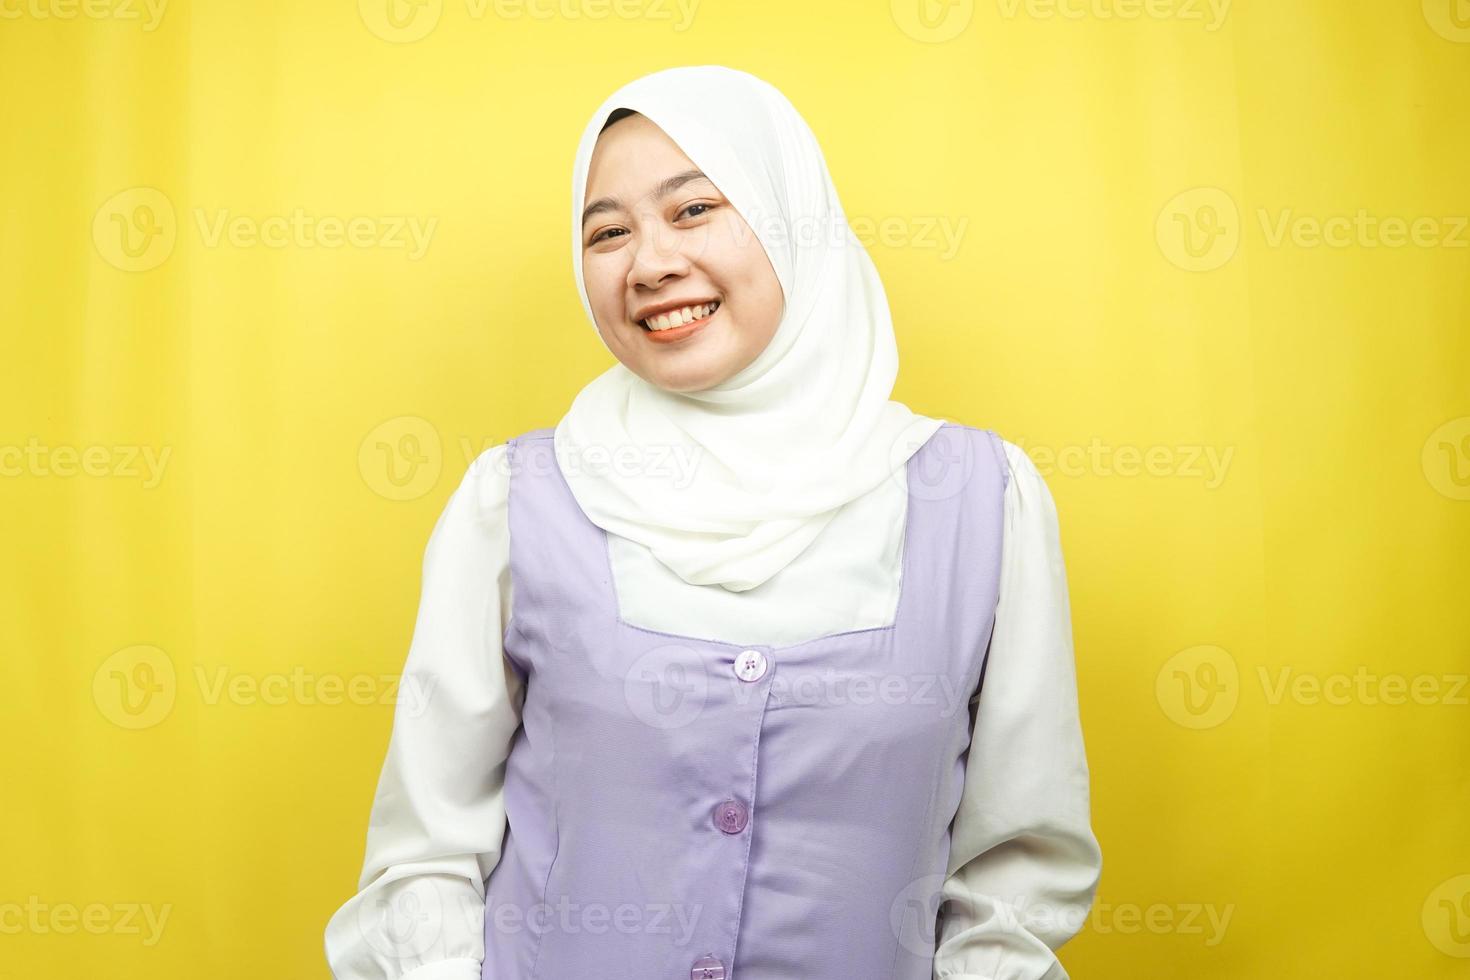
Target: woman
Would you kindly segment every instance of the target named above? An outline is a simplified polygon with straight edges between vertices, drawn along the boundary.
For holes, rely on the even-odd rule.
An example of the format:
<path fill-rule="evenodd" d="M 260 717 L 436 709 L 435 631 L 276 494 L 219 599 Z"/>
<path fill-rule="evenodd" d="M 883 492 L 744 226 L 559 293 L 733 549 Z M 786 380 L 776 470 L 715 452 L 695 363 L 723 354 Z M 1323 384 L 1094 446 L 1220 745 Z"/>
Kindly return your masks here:
<path fill-rule="evenodd" d="M 791 104 L 765 81 L 721 66 L 666 69 L 624 85 L 596 110 L 581 139 L 573 175 L 573 261 L 584 309 L 618 364 L 584 387 L 559 425 L 515 438 L 476 459 L 434 528 L 426 554 L 421 605 L 406 670 L 433 687 L 427 711 L 399 708 L 372 813 L 359 892 L 327 924 L 326 953 L 337 980 L 530 980 L 688 978 L 699 980 L 1065 979 L 1053 951 L 1080 929 L 1100 879 L 1101 855 L 1090 826 L 1088 773 L 1078 716 L 1066 586 L 1053 500 L 1028 457 L 992 432 L 916 415 L 890 397 L 898 360 L 885 294 L 872 262 L 849 228 L 814 136 Z"/>

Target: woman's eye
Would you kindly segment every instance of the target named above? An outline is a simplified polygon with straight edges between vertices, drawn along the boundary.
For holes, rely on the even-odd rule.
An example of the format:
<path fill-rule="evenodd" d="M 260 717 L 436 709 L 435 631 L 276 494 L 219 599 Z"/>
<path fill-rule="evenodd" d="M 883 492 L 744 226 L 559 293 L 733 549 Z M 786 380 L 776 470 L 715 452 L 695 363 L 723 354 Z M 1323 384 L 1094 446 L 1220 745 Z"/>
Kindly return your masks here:
<path fill-rule="evenodd" d="M 692 217 L 698 217 L 714 209 L 717 205 L 705 202 L 696 202 L 683 208 L 677 213 L 676 218 L 688 215 Z M 617 227 L 601 230 L 589 240 L 588 245 L 594 245 L 615 236 L 627 235 L 627 230 Z"/>

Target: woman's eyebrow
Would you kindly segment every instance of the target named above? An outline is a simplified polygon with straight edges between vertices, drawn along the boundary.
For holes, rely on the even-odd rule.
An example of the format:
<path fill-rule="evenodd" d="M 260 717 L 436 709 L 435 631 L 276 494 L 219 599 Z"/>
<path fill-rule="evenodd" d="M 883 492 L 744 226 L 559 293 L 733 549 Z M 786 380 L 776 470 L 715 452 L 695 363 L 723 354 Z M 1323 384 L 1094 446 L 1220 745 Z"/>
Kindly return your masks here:
<path fill-rule="evenodd" d="M 656 200 L 664 198 L 685 184 L 697 180 L 710 180 L 703 172 L 697 169 L 690 169 L 673 175 L 659 182 L 654 189 L 652 196 Z M 583 227 L 591 217 L 597 214 L 621 209 L 621 202 L 613 197 L 603 197 L 591 203 L 585 208 L 581 218 Z"/>

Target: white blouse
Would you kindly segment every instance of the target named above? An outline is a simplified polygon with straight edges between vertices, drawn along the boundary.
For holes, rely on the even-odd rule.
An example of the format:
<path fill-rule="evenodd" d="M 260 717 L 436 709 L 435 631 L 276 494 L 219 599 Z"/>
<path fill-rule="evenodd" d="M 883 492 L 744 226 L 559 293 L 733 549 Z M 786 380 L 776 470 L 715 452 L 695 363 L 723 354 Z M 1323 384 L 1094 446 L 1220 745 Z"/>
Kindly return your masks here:
<path fill-rule="evenodd" d="M 476 458 L 437 521 L 426 547 L 420 603 L 384 764 L 371 811 L 358 890 L 331 918 L 325 930 L 325 955 L 336 980 L 479 980 L 484 950 L 484 882 L 499 861 L 506 824 L 502 779 L 524 696 L 523 684 L 500 647 L 512 603 L 507 516 L 508 476 L 504 443 Z M 1020 447 L 1002 441 L 1011 472 L 1004 498 L 1004 530 L 998 608 L 976 713 L 961 802 L 954 819 L 939 942 L 934 959 L 934 980 L 1068 980 L 1054 951 L 1079 931 L 1095 899 L 1102 857 L 1090 823 L 1089 774 L 1080 724 L 1067 585 L 1054 503 L 1042 477 Z M 812 546 L 768 582 L 743 593 L 685 583 L 636 542 L 608 535 L 615 587 L 624 620 L 649 629 L 757 644 L 788 645 L 832 632 L 888 625 L 896 615 L 907 488 L 901 475 L 842 508 Z"/>

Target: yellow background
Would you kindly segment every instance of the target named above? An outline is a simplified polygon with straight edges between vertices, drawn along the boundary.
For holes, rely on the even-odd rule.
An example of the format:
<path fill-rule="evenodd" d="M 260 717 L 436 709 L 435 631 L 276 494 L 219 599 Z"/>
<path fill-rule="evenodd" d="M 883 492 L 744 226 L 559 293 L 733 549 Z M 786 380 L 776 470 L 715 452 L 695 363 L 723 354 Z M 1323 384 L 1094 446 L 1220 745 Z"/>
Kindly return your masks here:
<path fill-rule="evenodd" d="M 1070 575 L 1082 710 L 1104 866 L 1097 906 L 1062 958 L 1075 978 L 1462 977 L 1470 973 L 1470 601 L 1470 180 L 1470 9 L 1464 1 L 1105 0 L 803 4 L 701 0 L 687 20 L 672 0 L 565 0 L 552 14 L 463 0 L 332 2 L 168 3 L 157 20 L 139 0 L 0 0 L 0 464 L 3 755 L 0 797 L 0 976 L 53 978 L 325 978 L 322 927 L 354 889 L 371 798 L 391 722 L 390 683 L 408 648 L 426 536 L 472 456 L 515 433 L 556 422 L 578 388 L 611 362 L 583 315 L 568 271 L 569 175 L 577 137 L 594 107 L 619 83 L 670 64 L 724 62 L 781 87 L 817 131 L 850 218 L 864 226 L 893 307 L 904 367 L 895 396 L 919 411 L 993 429 L 1031 450 L 1057 499 Z M 356 245 L 316 236 L 269 246 L 248 237 L 298 210 L 313 221 L 364 219 Z M 434 223 L 423 254 L 393 244 L 395 219 Z M 121 918 L 127 905 L 169 915 L 155 939 Z"/>

